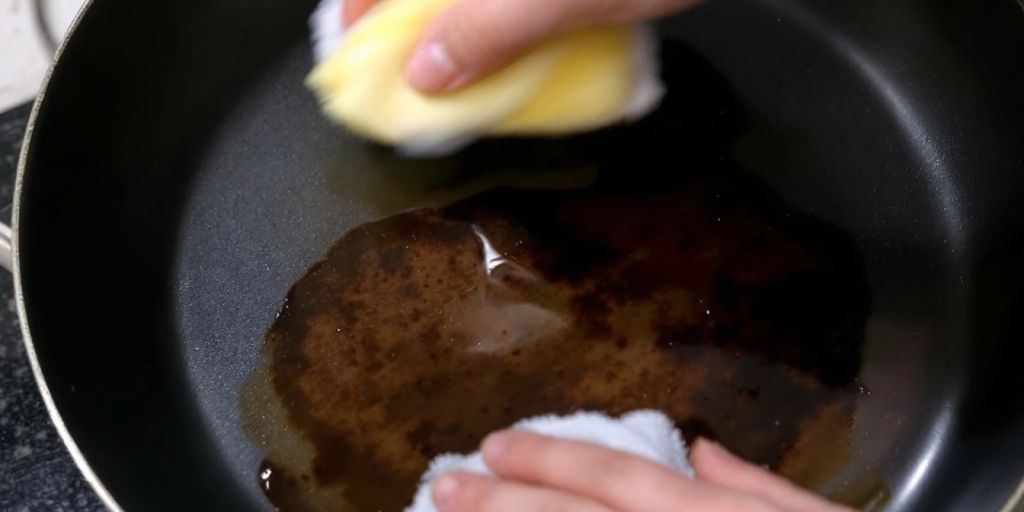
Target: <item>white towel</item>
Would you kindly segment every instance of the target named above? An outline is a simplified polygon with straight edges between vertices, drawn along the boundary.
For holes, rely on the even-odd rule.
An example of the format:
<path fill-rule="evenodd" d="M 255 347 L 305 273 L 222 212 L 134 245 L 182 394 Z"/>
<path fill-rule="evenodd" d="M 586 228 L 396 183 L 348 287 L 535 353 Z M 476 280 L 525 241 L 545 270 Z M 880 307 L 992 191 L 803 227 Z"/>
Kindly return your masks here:
<path fill-rule="evenodd" d="M 541 416 L 519 421 L 512 428 L 530 431 L 549 436 L 593 443 L 648 459 L 692 477 L 694 472 L 687 458 L 687 448 L 680 433 L 666 416 L 660 412 L 651 410 L 638 410 L 614 419 L 600 413 L 580 412 L 565 416 Z M 469 455 L 443 454 L 434 459 L 422 478 L 413 503 L 405 512 L 437 512 L 430 493 L 433 481 L 442 474 L 457 470 L 481 474 L 491 474 L 478 451 Z"/>

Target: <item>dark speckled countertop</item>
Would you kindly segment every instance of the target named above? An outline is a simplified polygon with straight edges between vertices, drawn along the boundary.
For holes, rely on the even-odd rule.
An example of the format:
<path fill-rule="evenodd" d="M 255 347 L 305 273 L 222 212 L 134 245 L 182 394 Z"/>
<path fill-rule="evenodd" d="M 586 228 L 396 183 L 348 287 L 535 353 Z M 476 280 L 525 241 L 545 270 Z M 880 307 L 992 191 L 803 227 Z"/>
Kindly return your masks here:
<path fill-rule="evenodd" d="M 0 511 L 87 511 L 102 510 L 103 506 L 81 475 L 52 425 L 37 389 L 22 342 L 15 304 L 12 278 L 6 271 L 0 270 Z M 0 217 L 5 223 L 10 221 L 10 211 L 18 156 L 31 105 L 24 105 L 0 114 Z"/>

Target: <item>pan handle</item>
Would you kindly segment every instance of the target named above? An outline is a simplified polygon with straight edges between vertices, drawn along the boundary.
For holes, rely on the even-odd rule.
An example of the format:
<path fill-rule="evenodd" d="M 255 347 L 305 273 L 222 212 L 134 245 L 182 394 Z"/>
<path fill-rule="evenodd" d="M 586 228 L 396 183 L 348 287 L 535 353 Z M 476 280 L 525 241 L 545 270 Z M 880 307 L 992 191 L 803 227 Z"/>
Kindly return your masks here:
<path fill-rule="evenodd" d="M 7 225 L 3 223 L 0 223 L 0 267 L 2 267 L 8 271 L 13 271 L 13 259 L 12 236 L 11 228 Z"/>

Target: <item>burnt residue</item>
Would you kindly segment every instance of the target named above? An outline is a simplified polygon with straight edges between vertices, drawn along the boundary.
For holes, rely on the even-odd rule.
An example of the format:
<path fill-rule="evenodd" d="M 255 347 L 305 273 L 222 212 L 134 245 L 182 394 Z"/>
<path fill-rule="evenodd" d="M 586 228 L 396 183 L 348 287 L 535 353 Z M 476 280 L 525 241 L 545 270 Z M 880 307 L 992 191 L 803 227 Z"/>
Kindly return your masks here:
<path fill-rule="evenodd" d="M 851 422 L 869 294 L 859 252 L 841 231 L 793 210 L 758 180 L 723 168 L 713 172 L 682 175 L 646 187 L 630 181 L 628 174 L 605 174 L 590 189 L 567 191 L 495 190 L 442 208 L 411 211 L 351 230 L 293 289 L 266 338 L 267 363 L 254 380 L 269 381 L 272 395 L 259 405 L 246 405 L 251 420 L 260 406 L 281 408 L 283 423 L 259 427 L 261 432 L 280 431 L 283 441 L 260 440 L 267 456 L 260 481 L 271 501 L 284 510 L 397 511 L 406 506 L 428 461 L 439 453 L 472 451 L 486 433 L 532 415 L 593 408 L 615 414 L 642 407 L 664 410 L 688 434 L 714 437 L 748 459 L 799 475 L 812 473 L 816 456 L 840 460 Z"/>

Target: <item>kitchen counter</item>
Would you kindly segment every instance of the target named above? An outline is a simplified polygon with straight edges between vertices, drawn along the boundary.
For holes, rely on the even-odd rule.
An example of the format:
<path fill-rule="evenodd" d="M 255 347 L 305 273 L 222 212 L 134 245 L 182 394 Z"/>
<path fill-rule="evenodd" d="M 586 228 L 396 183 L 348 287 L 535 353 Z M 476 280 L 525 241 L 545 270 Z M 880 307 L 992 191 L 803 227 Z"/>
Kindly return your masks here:
<path fill-rule="evenodd" d="M 103 510 L 103 506 L 79 472 L 53 426 L 37 389 L 22 341 L 16 309 L 11 275 L 0 269 L 0 477 L 0 511 L 88 511 Z M 31 105 L 25 104 L 0 114 L 0 215 L 4 222 L 10 222 L 11 203 L 19 150 Z"/>

